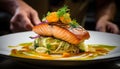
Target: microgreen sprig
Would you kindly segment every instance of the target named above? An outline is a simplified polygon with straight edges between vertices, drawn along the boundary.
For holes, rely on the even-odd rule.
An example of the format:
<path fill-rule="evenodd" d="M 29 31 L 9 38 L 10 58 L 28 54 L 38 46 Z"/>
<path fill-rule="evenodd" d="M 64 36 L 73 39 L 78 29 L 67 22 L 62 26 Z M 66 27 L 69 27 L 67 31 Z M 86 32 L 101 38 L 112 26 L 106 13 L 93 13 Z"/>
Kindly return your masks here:
<path fill-rule="evenodd" d="M 57 12 L 58 17 L 61 17 L 62 16 L 69 11 L 68 6 L 65 5 L 64 7 L 60 8 Z"/>
<path fill-rule="evenodd" d="M 71 21 L 72 22 L 68 24 L 73 28 L 77 28 L 79 26 L 78 22 L 74 19 Z"/>

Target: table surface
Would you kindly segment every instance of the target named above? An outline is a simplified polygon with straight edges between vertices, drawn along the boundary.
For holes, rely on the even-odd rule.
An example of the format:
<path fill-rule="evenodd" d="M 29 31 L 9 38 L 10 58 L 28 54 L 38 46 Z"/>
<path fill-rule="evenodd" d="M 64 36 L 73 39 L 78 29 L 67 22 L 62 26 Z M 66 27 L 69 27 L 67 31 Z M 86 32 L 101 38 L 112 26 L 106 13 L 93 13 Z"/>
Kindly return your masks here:
<path fill-rule="evenodd" d="M 72 66 L 68 67 L 64 67 L 52 66 L 53 67 L 49 66 L 40 66 L 32 65 L 20 62 L 10 59 L 5 58 L 3 59 L 0 58 L 0 69 L 24 69 L 22 68 L 27 69 L 63 69 L 63 68 L 67 69 L 65 68 L 69 69 L 67 68 L 72 69 L 120 69 L 120 61 L 111 62 L 107 63 L 98 64 L 83 66 L 78 66 L 74 67 Z"/>

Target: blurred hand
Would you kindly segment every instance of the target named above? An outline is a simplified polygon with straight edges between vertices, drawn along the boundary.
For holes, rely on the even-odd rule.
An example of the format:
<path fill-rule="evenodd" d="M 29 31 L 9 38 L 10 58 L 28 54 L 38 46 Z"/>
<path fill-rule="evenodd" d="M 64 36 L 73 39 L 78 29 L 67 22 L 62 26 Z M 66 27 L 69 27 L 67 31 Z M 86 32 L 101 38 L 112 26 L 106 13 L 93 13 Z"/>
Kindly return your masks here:
<path fill-rule="evenodd" d="M 105 20 L 99 20 L 96 25 L 96 30 L 99 31 L 104 32 L 108 32 L 116 34 L 119 34 L 119 29 L 117 25 L 109 21 Z"/>
<path fill-rule="evenodd" d="M 32 30 L 32 28 L 33 26 L 39 24 L 37 23 L 41 23 L 40 22 L 38 15 L 38 14 L 35 10 L 25 3 L 21 1 L 18 3 L 18 7 L 16 9 L 10 22 L 10 30 L 11 28 L 12 32 L 16 32 L 25 31 Z"/>

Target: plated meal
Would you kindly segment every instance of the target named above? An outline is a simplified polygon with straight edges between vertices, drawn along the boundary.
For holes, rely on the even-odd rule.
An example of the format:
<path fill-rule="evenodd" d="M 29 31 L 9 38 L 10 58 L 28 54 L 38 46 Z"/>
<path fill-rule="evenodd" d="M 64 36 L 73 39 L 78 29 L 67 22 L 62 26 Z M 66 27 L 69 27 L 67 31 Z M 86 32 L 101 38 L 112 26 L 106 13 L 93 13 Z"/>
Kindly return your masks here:
<path fill-rule="evenodd" d="M 13 56 L 27 58 L 37 59 L 52 60 L 86 60 L 90 60 L 100 56 L 104 56 L 108 54 L 116 48 L 117 48 L 117 46 L 113 46 L 102 44 L 86 44 L 85 41 L 91 38 L 90 32 L 86 30 L 81 26 L 79 24 L 76 20 L 71 18 L 70 16 L 69 9 L 65 6 L 54 12 L 48 12 L 46 16 L 42 19 L 42 21 L 39 25 L 35 26 L 34 26 L 32 31 L 36 33 L 38 35 L 36 36 L 32 36 L 29 38 L 29 35 L 28 38 L 34 41 L 29 42 L 17 44 L 16 46 L 7 46 L 12 49 L 10 55 Z"/>

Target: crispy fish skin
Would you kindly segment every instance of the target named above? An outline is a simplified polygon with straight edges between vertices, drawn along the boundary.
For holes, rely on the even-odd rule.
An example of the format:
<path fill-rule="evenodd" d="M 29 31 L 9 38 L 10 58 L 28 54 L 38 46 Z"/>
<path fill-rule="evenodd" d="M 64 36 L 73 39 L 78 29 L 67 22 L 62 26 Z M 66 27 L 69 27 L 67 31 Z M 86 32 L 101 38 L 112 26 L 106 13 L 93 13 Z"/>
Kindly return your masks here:
<path fill-rule="evenodd" d="M 66 41 L 72 44 L 78 44 L 82 41 L 89 38 L 90 37 L 88 32 L 86 30 L 82 29 L 71 29 L 71 30 L 64 28 L 54 25 L 50 25 L 46 23 L 42 24 L 39 24 L 41 25 L 35 26 L 33 27 L 33 31 L 38 34 L 42 36 L 52 36 L 59 39 Z"/>

